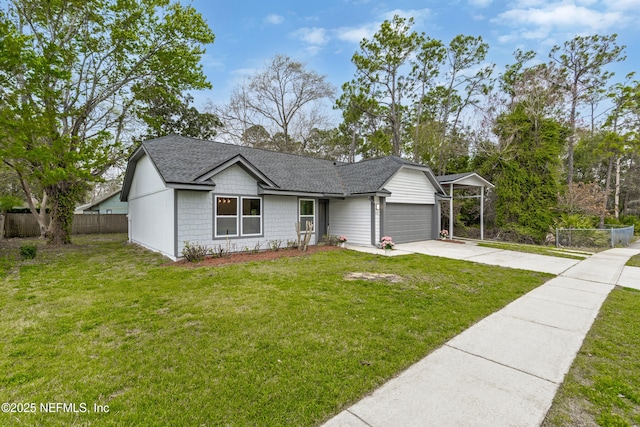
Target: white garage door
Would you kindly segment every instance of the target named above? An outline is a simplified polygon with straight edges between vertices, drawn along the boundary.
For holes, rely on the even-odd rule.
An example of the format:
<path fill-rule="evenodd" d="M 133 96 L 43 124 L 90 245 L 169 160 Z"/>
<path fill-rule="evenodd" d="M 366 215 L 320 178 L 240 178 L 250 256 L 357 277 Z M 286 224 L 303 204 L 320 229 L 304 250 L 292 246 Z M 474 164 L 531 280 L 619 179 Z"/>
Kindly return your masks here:
<path fill-rule="evenodd" d="M 402 243 L 432 239 L 432 227 L 433 205 L 404 204 L 392 203 L 387 203 L 385 210 L 385 219 L 384 234 L 393 238 L 393 242 Z"/>

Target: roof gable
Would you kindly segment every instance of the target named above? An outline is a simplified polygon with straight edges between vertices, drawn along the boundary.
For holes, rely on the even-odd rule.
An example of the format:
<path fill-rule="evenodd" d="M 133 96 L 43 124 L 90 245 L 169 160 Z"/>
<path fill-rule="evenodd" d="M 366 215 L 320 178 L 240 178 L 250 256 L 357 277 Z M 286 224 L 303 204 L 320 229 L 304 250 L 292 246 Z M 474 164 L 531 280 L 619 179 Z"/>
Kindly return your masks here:
<path fill-rule="evenodd" d="M 437 179 L 441 185 L 448 185 L 453 184 L 457 188 L 463 188 L 482 187 L 495 188 L 494 184 L 488 181 L 478 174 L 474 172 L 466 172 L 468 173 L 463 173 L 439 176 L 438 175 Z"/>
<path fill-rule="evenodd" d="M 234 165 L 238 165 L 239 166 L 257 180 L 268 186 L 277 187 L 277 185 L 273 182 L 257 168 L 248 161 L 241 155 L 236 155 L 236 156 L 208 171 L 199 176 L 196 181 L 200 182 L 210 180 L 215 183 L 214 177 L 219 173 Z"/>

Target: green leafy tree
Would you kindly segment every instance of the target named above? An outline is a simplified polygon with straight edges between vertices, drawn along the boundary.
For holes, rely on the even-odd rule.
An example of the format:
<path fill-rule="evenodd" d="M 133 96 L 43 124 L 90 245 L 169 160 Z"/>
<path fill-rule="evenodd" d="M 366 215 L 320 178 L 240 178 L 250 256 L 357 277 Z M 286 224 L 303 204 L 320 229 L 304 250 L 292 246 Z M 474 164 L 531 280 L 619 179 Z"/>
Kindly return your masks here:
<path fill-rule="evenodd" d="M 442 42 L 428 37 L 424 37 L 420 39 L 417 53 L 413 61 L 410 77 L 413 81 L 414 89 L 412 96 L 413 105 L 411 109 L 412 123 L 411 135 L 413 157 L 414 161 L 427 160 L 430 165 L 437 156 L 427 156 L 425 148 L 437 146 L 437 129 L 442 128 L 437 122 L 435 109 L 427 95 L 433 92 L 437 84 L 436 80 L 439 75 L 446 56 L 446 49 Z"/>
<path fill-rule="evenodd" d="M 391 154 L 400 155 L 402 150 L 402 135 L 405 122 L 406 107 L 412 86 L 406 78 L 404 68 L 408 66 L 410 58 L 415 52 L 421 40 L 421 36 L 411 29 L 414 22 L 413 18 L 406 19 L 396 15 L 391 21 L 386 20 L 382 23 L 379 31 L 373 36 L 372 40 L 363 39 L 360 44 L 360 51 L 355 53 L 351 59 L 356 68 L 356 78 L 351 84 L 360 88 L 359 92 L 366 95 L 366 101 L 360 106 L 369 116 L 381 119 L 391 135 Z M 380 131 L 376 131 L 372 134 L 380 135 Z"/>
<path fill-rule="evenodd" d="M 255 148 L 269 148 L 268 145 L 271 139 L 271 136 L 267 130 L 263 126 L 259 125 L 253 125 L 244 131 L 242 138 L 244 144 Z"/>
<path fill-rule="evenodd" d="M 341 132 L 339 128 L 331 129 L 312 129 L 308 137 L 304 142 L 305 150 L 305 154 L 309 155 L 313 157 L 339 161 L 348 161 L 349 157 L 350 139 L 348 136 Z"/>
<path fill-rule="evenodd" d="M 343 85 L 343 94 L 336 104 L 343 110 L 344 125 L 352 135 L 352 141 L 357 142 L 356 132 L 360 133 L 360 153 L 410 155 L 416 161 L 429 162 L 439 174 L 445 174 L 449 166 L 463 164 L 455 157 L 468 155 L 469 145 L 466 139 L 467 130 L 462 125 L 464 114 L 469 108 L 477 105 L 482 96 L 486 95 L 490 89 L 493 66 L 484 63 L 489 46 L 479 37 L 459 35 L 453 38 L 448 45 L 412 30 L 414 20 L 396 16 L 391 20 L 384 21 L 379 30 L 372 38 L 362 40 L 359 51 L 353 55 L 352 61 L 356 67 L 355 79 Z"/>
<path fill-rule="evenodd" d="M 573 181 L 574 167 L 574 148 L 578 140 L 578 120 L 580 106 L 592 98 L 593 93 L 603 89 L 614 73 L 604 69 L 607 65 L 624 60 L 624 47 L 617 44 L 617 34 L 605 36 L 598 35 L 586 36 L 577 36 L 571 40 L 564 43 L 562 47 L 554 46 L 549 55 L 552 64 L 559 66 L 563 73 L 562 78 L 558 83 L 568 95 L 568 121 L 570 132 L 567 139 L 567 182 L 570 186 Z"/>
<path fill-rule="evenodd" d="M 113 0 L 10 0 L 0 14 L 0 153 L 18 173 L 28 177 L 44 189 L 51 203 L 51 223 L 48 232 L 50 242 L 56 244 L 70 243 L 70 234 L 75 203 L 81 199 L 91 182 L 97 181 L 110 168 L 126 157 L 128 150 L 125 141 L 131 126 L 132 109 L 149 99 L 152 81 L 174 93 L 210 87 L 198 63 L 204 51 L 203 45 L 213 42 L 214 36 L 202 17 L 193 8 L 164 0 L 143 0 L 132 2 Z"/>
<path fill-rule="evenodd" d="M 378 106 L 376 101 L 370 98 L 367 93 L 363 92 L 363 88 L 353 82 L 348 82 L 342 85 L 343 92 L 339 99 L 336 101 L 335 108 L 342 110 L 343 121 L 339 127 L 340 131 L 348 141 L 345 145 L 347 156 L 347 162 L 354 163 L 356 155 L 361 154 L 367 156 L 367 151 L 365 148 L 365 141 L 370 140 L 370 135 L 376 132 L 379 123 L 378 116 L 373 112 L 377 111 Z"/>
<path fill-rule="evenodd" d="M 557 121 L 547 118 L 536 121 L 527 115 L 525 107 L 518 103 L 512 110 L 503 114 L 499 117 L 494 130 L 499 139 L 499 149 L 484 158 L 478 165 L 480 172 L 496 185 L 495 192 L 495 217 L 496 226 L 515 235 L 516 239 L 539 242 L 543 240 L 556 215 L 557 197 L 561 190 L 560 179 L 560 158 L 565 130 Z"/>
<path fill-rule="evenodd" d="M 610 163 L 607 177 L 611 176 L 614 160 L 615 165 L 614 216 L 618 220 L 621 209 L 621 197 L 624 187 L 627 187 L 627 192 L 635 192 L 635 197 L 639 196 L 637 191 L 638 185 L 638 176 L 631 171 L 637 168 L 637 160 L 640 153 L 640 82 L 636 81 L 630 82 L 633 73 L 627 76 L 627 82 L 614 85 L 608 95 L 614 105 L 605 124 L 613 131 L 609 133 L 616 136 L 616 138 L 610 138 L 606 147 L 613 155 L 609 157 Z"/>
<path fill-rule="evenodd" d="M 215 114 L 207 112 L 201 112 L 191 105 L 194 97 L 187 95 L 174 97 L 165 95 L 161 92 L 149 98 L 144 106 L 138 110 L 138 114 L 146 124 L 147 128 L 141 139 L 148 139 L 173 134 L 208 140 L 212 140 L 217 134 L 217 128 L 222 127 L 222 122 Z"/>
<path fill-rule="evenodd" d="M 485 65 L 484 63 L 489 47 L 481 37 L 458 35 L 452 39 L 446 48 L 444 78 L 444 83 L 439 85 L 427 95 L 425 102 L 437 105 L 435 121 L 439 125 L 436 150 L 437 156 L 432 166 L 438 174 L 448 174 L 447 165 L 452 163 L 451 153 L 468 152 L 467 139 L 457 137 L 464 133 L 460 127 L 464 112 L 478 104 L 480 96 L 488 94 L 491 88 L 491 81 L 494 65 Z"/>

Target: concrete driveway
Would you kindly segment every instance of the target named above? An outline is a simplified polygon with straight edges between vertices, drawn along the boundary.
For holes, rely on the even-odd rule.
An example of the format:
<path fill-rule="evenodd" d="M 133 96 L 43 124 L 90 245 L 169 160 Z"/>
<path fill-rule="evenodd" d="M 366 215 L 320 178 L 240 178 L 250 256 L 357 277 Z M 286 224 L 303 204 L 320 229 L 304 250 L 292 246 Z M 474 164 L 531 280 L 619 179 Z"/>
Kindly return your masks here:
<path fill-rule="evenodd" d="M 410 243 L 397 244 L 391 254 L 393 256 L 416 253 L 453 259 L 464 260 L 486 264 L 547 273 L 558 275 L 579 263 L 580 260 L 526 253 L 478 246 L 476 241 L 451 241 L 430 240 Z M 384 254 L 383 250 L 371 247 L 349 246 L 349 249 L 366 252 Z"/>

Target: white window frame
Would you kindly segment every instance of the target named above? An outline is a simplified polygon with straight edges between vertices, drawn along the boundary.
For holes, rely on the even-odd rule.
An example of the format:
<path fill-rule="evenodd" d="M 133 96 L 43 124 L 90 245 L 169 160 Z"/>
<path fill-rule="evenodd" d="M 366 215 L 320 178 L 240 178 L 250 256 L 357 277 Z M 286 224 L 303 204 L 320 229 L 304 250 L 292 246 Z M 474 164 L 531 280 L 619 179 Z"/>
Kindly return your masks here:
<path fill-rule="evenodd" d="M 316 225 L 316 199 L 300 198 L 298 201 L 298 216 L 300 227 L 300 231 L 302 234 L 306 234 L 306 222 L 302 222 L 304 218 L 312 218 L 313 227 L 310 233 L 315 233 Z M 313 204 L 313 215 L 302 215 L 301 205 L 303 201 L 311 201 Z"/>
<path fill-rule="evenodd" d="M 214 226 L 215 232 L 214 237 L 218 238 L 235 237 L 239 236 L 240 229 L 238 221 L 239 217 L 238 214 L 240 199 L 238 196 L 228 196 L 216 195 L 214 198 Z M 235 216 L 229 215 L 218 215 L 218 199 L 236 199 L 236 212 Z M 236 226 L 236 234 L 219 234 L 218 223 L 218 218 L 235 218 Z"/>
<path fill-rule="evenodd" d="M 253 237 L 263 235 L 263 213 L 264 205 L 263 198 L 258 196 L 218 195 L 214 195 L 214 220 L 214 238 L 226 238 Z M 236 200 L 236 211 L 235 215 L 218 215 L 218 199 L 232 199 Z M 219 234 L 218 219 L 225 218 L 230 219 L 235 217 L 236 229 L 236 234 Z M 259 215 L 243 215 L 243 201 L 246 199 L 259 200 L 260 206 Z M 244 233 L 244 224 L 242 220 L 246 218 L 259 218 L 259 233 Z"/>
<path fill-rule="evenodd" d="M 240 200 L 239 210 L 240 224 L 241 225 L 240 232 L 240 236 L 261 236 L 263 233 L 263 223 L 262 219 L 263 205 L 263 200 L 261 197 L 253 196 L 243 196 Z M 259 215 L 244 215 L 243 209 L 244 201 L 245 199 L 258 200 L 260 205 Z M 259 233 L 244 233 L 244 218 L 257 218 L 259 221 Z"/>

